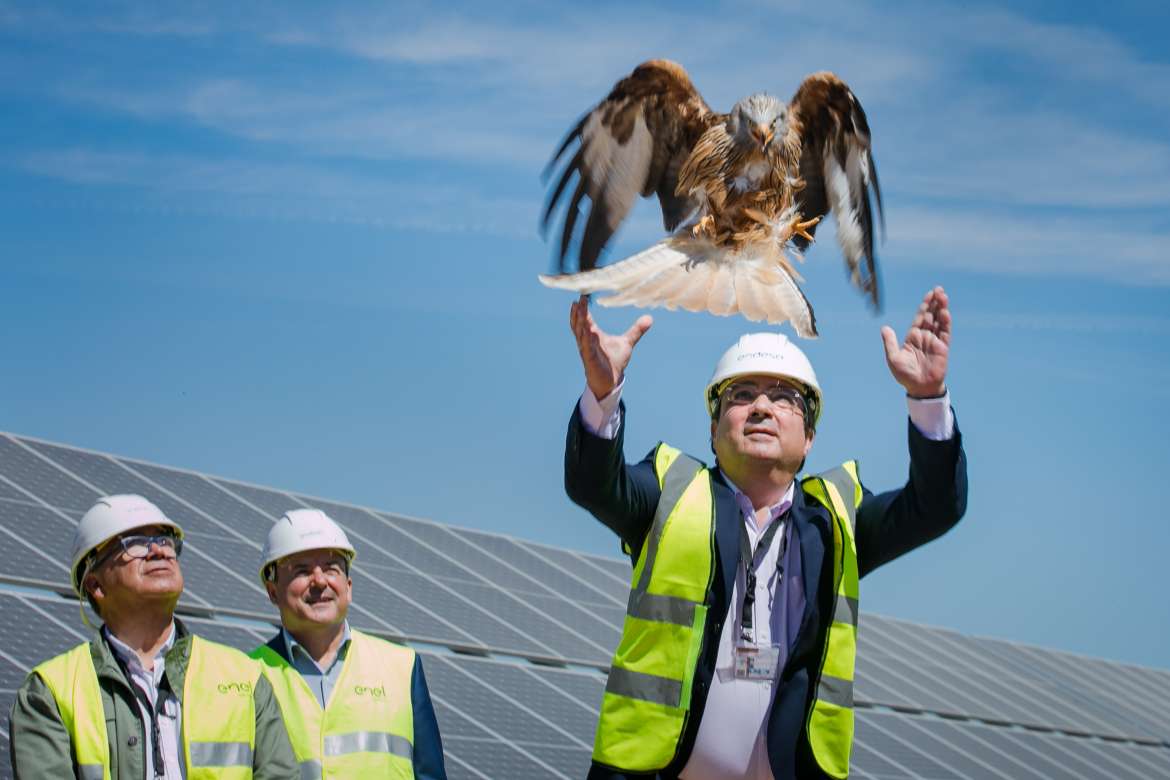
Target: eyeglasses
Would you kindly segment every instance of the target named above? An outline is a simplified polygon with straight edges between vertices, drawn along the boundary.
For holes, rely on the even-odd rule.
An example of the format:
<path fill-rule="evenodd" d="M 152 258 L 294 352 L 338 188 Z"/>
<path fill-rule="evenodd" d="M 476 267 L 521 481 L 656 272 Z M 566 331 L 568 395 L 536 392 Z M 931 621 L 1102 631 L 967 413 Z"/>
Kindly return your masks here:
<path fill-rule="evenodd" d="M 117 537 L 109 550 L 94 563 L 93 567 L 100 565 L 111 558 L 123 553 L 131 559 L 144 559 L 148 557 L 153 547 L 173 550 L 176 558 L 180 555 L 183 545 L 183 540 L 172 533 L 164 533 L 157 535 L 134 534 Z"/>
<path fill-rule="evenodd" d="M 765 387 L 761 387 L 752 382 L 733 382 L 722 391 L 721 396 L 724 403 L 732 406 L 751 405 L 761 395 L 765 395 L 770 404 L 779 411 L 804 417 L 807 412 L 806 400 L 799 390 L 787 384 L 779 383 Z"/>

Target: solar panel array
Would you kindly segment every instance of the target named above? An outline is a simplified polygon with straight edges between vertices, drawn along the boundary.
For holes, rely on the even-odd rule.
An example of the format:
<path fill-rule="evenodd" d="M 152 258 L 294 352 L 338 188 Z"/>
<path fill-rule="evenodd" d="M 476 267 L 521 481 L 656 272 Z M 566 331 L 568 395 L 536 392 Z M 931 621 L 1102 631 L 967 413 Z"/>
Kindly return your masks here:
<path fill-rule="evenodd" d="M 271 521 L 293 507 L 322 508 L 343 526 L 358 549 L 352 625 L 413 646 L 421 653 L 442 733 L 450 778 L 581 778 L 586 772 L 609 656 L 618 641 L 628 586 L 629 562 L 582 553 L 8 434 L 0 434 L 0 707 L 6 712 L 29 667 L 89 637 L 68 584 L 68 552 L 74 526 L 99 495 L 132 492 L 147 496 L 183 527 L 187 538 L 182 561 L 187 586 L 179 608 L 194 632 L 248 651 L 272 636 L 276 615 L 261 587 L 257 571 L 260 548 Z M 865 613 L 861 622 L 856 690 L 858 704 L 853 777 L 873 780 L 1019 778 L 1170 778 L 1170 672 L 958 634 Z M 7 753 L 8 733 L 5 719 L 0 748 Z M 12 776 L 6 762 L 0 761 L 0 778 Z"/>

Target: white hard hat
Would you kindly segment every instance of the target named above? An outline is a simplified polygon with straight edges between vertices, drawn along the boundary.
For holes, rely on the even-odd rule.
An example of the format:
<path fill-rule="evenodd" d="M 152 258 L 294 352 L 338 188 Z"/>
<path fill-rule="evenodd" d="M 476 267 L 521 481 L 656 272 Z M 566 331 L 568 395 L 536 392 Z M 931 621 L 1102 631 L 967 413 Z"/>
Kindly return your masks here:
<path fill-rule="evenodd" d="M 154 525 L 173 528 L 179 539 L 183 537 L 182 529 L 165 515 L 160 509 L 144 497 L 134 494 L 103 496 L 83 515 L 75 532 L 72 547 L 71 579 L 75 591 L 80 598 L 86 598 L 80 583 L 85 573 L 82 565 L 93 551 L 107 541 L 119 535 L 136 528 Z"/>
<path fill-rule="evenodd" d="M 720 358 L 706 388 L 707 411 L 714 416 L 718 407 L 718 393 L 721 386 L 726 380 L 736 377 L 756 374 L 773 376 L 793 380 L 804 386 L 812 397 L 809 404 L 813 427 L 818 422 L 822 407 L 821 391 L 811 364 L 805 354 L 782 333 L 761 332 L 742 335 Z"/>
<path fill-rule="evenodd" d="M 318 509 L 296 509 L 288 512 L 275 522 L 269 532 L 263 549 L 260 570 L 261 581 L 265 582 L 265 571 L 269 565 L 287 556 L 307 550 L 330 549 L 340 550 L 351 564 L 356 556 L 356 552 L 343 530 L 325 513 Z"/>

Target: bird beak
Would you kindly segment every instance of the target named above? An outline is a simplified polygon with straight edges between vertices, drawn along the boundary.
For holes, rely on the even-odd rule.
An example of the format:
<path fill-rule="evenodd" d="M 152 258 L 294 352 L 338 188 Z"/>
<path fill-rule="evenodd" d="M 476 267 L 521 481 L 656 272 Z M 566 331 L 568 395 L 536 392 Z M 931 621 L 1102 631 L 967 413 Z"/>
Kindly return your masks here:
<path fill-rule="evenodd" d="M 763 125 L 757 125 L 752 135 L 759 141 L 762 149 L 766 149 L 773 138 L 774 134 L 770 127 Z"/>

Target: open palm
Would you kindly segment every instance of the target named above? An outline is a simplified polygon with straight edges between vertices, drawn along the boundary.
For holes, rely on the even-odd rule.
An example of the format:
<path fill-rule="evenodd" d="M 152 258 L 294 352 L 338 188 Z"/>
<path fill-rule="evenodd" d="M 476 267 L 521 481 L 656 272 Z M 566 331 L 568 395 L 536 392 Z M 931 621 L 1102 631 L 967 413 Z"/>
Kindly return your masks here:
<path fill-rule="evenodd" d="M 936 287 L 925 295 L 902 344 L 898 346 L 894 330 L 887 325 L 881 329 L 888 367 L 895 380 L 904 387 L 910 396 L 922 398 L 941 396 L 945 391 L 945 380 L 948 364 L 952 320 L 949 308 L 949 300 L 942 287 Z"/>
<path fill-rule="evenodd" d="M 646 314 L 641 317 L 624 333 L 619 335 L 609 334 L 599 328 L 593 319 L 589 309 L 588 298 L 583 296 L 571 306 L 570 325 L 575 337 L 589 388 L 596 398 L 601 399 L 608 395 L 621 379 L 632 355 L 633 348 L 651 326 L 652 318 Z"/>

